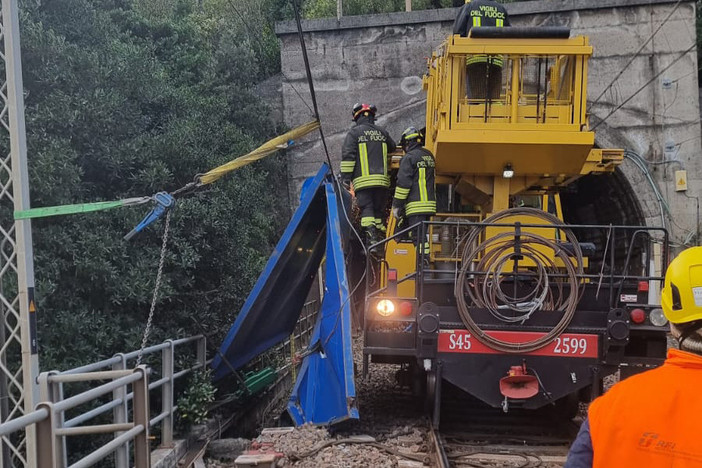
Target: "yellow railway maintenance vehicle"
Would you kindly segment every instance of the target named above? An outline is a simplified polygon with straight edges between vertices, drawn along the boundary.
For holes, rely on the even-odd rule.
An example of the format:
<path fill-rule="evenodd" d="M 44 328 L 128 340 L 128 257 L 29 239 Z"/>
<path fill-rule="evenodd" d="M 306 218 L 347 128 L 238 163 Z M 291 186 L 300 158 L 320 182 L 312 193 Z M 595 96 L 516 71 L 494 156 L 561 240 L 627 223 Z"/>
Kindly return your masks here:
<path fill-rule="evenodd" d="M 450 36 L 429 60 L 423 86 L 427 94 L 425 144 L 435 155 L 438 211 L 431 221 L 413 226 L 398 226 L 391 218 L 382 263 L 370 259 L 364 311 L 364 374 L 372 363 L 397 363 L 400 379 L 424 395 L 438 425 L 442 382 L 448 382 L 489 405 L 508 411 L 515 408 L 534 409 L 551 406 L 567 417 L 574 417 L 580 401 L 588 401 L 601 393 L 603 378 L 621 369 L 624 376 L 661 363 L 665 356 L 667 323 L 657 302 L 663 268 L 667 265 L 668 235 L 664 229 L 638 226 L 566 225 L 558 193 L 583 175 L 612 173 L 623 160 L 623 150 L 598 149 L 586 114 L 588 61 L 593 51 L 586 36 L 571 37 L 567 28 L 473 28 L 469 37 Z M 487 67 L 483 90 L 497 85 L 487 96 L 467 96 L 474 83 L 467 83 L 466 63 L 477 57 L 503 66 Z M 412 239 L 429 240 L 429 253 L 416 248 Z"/>

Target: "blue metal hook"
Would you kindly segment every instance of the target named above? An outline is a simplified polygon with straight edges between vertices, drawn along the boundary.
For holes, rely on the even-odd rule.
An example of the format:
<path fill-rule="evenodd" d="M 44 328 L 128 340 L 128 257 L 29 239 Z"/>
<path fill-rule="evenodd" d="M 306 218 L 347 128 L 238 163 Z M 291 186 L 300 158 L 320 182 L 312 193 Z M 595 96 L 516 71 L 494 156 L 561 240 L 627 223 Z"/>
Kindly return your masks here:
<path fill-rule="evenodd" d="M 151 197 L 155 205 L 153 208 L 139 224 L 126 235 L 124 236 L 124 240 L 130 240 L 135 235 L 140 232 L 152 223 L 160 218 L 165 213 L 175 205 L 175 200 L 173 196 L 166 192 L 160 192 Z"/>

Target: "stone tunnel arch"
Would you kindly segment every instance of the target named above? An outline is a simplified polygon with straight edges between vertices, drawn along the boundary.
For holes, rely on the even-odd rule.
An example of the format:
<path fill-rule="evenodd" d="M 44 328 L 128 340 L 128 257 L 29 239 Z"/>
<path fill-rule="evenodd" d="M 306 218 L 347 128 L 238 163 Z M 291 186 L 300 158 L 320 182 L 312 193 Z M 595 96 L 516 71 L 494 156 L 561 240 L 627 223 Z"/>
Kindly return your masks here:
<path fill-rule="evenodd" d="M 561 199 L 565 220 L 569 224 L 621 225 L 640 226 L 646 225 L 646 220 L 641 208 L 638 198 L 622 170 L 617 169 L 613 174 L 589 175 L 582 177 L 561 193 Z"/>

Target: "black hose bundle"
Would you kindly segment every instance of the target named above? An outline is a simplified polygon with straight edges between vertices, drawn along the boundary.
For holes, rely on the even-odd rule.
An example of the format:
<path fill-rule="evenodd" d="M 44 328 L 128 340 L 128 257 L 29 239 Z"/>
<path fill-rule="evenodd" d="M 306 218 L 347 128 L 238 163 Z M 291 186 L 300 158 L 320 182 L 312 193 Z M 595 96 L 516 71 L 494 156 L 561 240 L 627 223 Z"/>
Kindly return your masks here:
<path fill-rule="evenodd" d="M 472 229 L 465 237 L 461 267 L 456 278 L 454 290 L 459 314 L 468 330 L 481 342 L 492 349 L 509 353 L 520 353 L 534 351 L 550 343 L 565 330 L 571 321 L 581 297 L 581 284 L 583 271 L 583 254 L 574 233 L 558 218 L 546 212 L 531 208 L 513 208 L 496 214 L 485 220 L 485 223 Z M 489 310 L 500 321 L 508 323 L 524 323 L 537 311 L 563 311 L 563 316 L 553 329 L 544 336 L 531 341 L 516 343 L 504 341 L 490 336 L 476 324 L 470 313 L 470 307 Z M 496 227 L 491 225 L 510 223 L 509 218 L 516 217 L 538 218 L 538 228 Z M 538 232 L 544 229 L 550 229 L 551 225 L 566 236 L 567 244 L 542 236 Z M 527 293 L 517 291 L 516 283 L 526 277 L 533 287 Z M 526 269 L 507 271 L 507 267 L 525 259 L 531 265 Z M 504 287 L 506 281 L 510 281 L 515 286 L 512 293 L 507 292 Z M 496 235 L 487 230 L 498 230 Z"/>

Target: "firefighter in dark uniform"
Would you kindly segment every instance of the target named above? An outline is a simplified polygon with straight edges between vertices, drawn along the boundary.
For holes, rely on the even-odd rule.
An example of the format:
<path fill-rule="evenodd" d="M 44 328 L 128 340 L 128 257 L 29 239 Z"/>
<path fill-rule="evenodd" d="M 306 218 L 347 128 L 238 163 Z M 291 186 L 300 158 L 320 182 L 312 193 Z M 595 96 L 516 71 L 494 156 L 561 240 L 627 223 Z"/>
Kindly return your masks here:
<path fill-rule="evenodd" d="M 471 99 L 499 99 L 501 89 L 503 60 L 500 56 L 472 55 L 466 57 L 466 65 L 467 97 Z M 458 34 L 463 37 L 467 37 L 471 28 L 488 26 L 495 27 L 507 27 L 511 25 L 506 9 L 497 2 L 490 0 L 466 0 L 465 4 L 461 9 L 454 23 L 453 34 Z"/>
<path fill-rule="evenodd" d="M 375 125 L 376 106 L 366 104 L 357 104 L 352 108 L 353 120 L 357 123 L 348 133 L 342 147 L 341 173 L 343 182 L 347 187 L 352 181 L 356 198 L 361 211 L 361 226 L 368 244 L 380 242 L 385 236 L 385 226 L 384 222 L 390 184 L 390 178 L 388 172 L 388 154 L 396 150 L 396 144 L 385 129 Z"/>
<path fill-rule="evenodd" d="M 400 140 L 400 144 L 405 152 L 405 156 L 401 159 L 393 202 L 393 216 L 397 219 L 404 217 L 407 227 L 430 219 L 436 212 L 435 167 L 435 159 L 431 152 L 422 146 L 420 132 L 414 127 L 409 127 L 404 131 Z M 428 253 L 428 243 L 424 242 L 424 253 Z M 419 244 L 415 239 L 415 245 Z"/>

